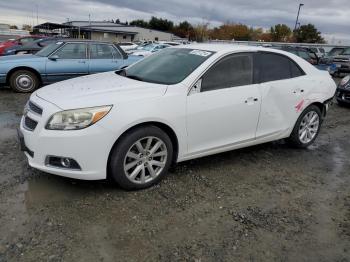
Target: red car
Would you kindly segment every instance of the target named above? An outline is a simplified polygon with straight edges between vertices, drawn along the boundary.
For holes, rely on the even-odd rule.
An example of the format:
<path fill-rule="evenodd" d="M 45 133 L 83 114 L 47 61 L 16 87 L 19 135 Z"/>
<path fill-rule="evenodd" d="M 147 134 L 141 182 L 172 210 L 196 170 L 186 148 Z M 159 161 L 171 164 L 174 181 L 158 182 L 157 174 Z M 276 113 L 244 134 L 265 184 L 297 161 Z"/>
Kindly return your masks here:
<path fill-rule="evenodd" d="M 15 45 L 24 45 L 30 42 L 34 41 L 38 39 L 42 38 L 44 37 L 40 36 L 33 35 L 31 36 L 27 36 L 18 38 L 14 40 L 10 40 L 3 42 L 0 43 L 0 56 L 4 54 L 2 53 L 8 48 Z"/>

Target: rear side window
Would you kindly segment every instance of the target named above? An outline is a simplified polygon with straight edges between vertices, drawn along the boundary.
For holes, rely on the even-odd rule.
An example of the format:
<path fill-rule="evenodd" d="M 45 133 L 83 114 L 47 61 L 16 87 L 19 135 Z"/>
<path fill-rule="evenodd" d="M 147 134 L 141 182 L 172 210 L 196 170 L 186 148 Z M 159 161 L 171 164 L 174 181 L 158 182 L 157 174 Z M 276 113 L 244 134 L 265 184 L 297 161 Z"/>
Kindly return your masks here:
<path fill-rule="evenodd" d="M 253 83 L 253 58 L 251 54 L 234 54 L 236 55 L 231 55 L 224 58 L 211 67 L 205 74 L 202 79 L 202 83 L 201 90 L 202 92 L 238 86 L 248 85 Z"/>
<path fill-rule="evenodd" d="M 291 74 L 291 76 L 292 78 L 297 77 L 304 75 L 304 73 L 296 64 L 296 63 L 290 60 Z"/>
<path fill-rule="evenodd" d="M 304 75 L 303 71 L 296 65 L 296 63 L 287 57 L 282 55 L 269 53 L 259 53 L 259 62 L 260 82 L 266 82 L 287 79 Z"/>
<path fill-rule="evenodd" d="M 106 59 L 121 58 L 120 54 L 117 51 L 112 45 L 102 44 L 91 44 L 90 47 L 90 58 L 93 59 Z"/>

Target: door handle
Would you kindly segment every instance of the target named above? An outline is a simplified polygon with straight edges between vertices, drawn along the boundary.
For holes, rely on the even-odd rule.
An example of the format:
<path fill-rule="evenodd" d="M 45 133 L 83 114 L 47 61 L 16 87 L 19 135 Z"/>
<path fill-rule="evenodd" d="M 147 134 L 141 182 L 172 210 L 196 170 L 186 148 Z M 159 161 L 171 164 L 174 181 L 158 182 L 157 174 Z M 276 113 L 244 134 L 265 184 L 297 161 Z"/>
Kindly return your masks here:
<path fill-rule="evenodd" d="M 78 63 L 84 63 L 85 65 L 86 61 L 78 61 Z"/>
<path fill-rule="evenodd" d="M 304 91 L 304 89 L 297 89 L 293 91 L 294 94 L 299 93 L 303 93 Z"/>
<path fill-rule="evenodd" d="M 245 102 L 247 105 L 248 103 L 251 104 L 254 102 L 257 102 L 258 100 L 258 98 L 257 98 L 250 97 L 246 99 Z"/>

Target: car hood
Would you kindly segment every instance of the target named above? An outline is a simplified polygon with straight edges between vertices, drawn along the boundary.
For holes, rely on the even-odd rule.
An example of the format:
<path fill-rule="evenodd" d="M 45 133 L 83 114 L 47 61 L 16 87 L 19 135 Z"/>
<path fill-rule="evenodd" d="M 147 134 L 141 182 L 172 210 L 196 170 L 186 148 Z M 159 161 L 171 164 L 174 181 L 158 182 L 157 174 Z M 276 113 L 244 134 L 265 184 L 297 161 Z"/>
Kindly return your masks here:
<path fill-rule="evenodd" d="M 167 85 L 154 84 L 135 80 L 125 77 L 119 75 L 114 72 L 106 72 L 104 73 L 96 74 L 72 79 L 56 83 L 42 88 L 36 91 L 34 95 L 54 104 L 64 110 L 76 108 L 92 107 L 95 106 L 115 104 L 141 99 L 158 97 L 164 95 L 167 89 Z"/>
<path fill-rule="evenodd" d="M 40 60 L 46 59 L 46 57 L 42 57 L 33 55 L 11 55 L 9 56 L 1 56 L 0 59 L 0 63 L 16 63 L 20 62 L 37 61 L 42 61 Z"/>

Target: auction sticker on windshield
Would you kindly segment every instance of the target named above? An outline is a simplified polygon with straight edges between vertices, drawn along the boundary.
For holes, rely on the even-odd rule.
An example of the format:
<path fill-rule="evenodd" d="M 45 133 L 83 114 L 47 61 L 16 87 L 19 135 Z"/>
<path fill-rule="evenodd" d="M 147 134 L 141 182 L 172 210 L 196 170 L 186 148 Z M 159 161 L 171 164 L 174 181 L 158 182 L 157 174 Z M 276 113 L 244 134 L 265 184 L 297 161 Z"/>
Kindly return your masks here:
<path fill-rule="evenodd" d="M 191 54 L 201 56 L 206 57 L 212 54 L 211 52 L 199 50 L 193 50 L 189 53 Z"/>

